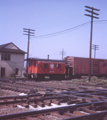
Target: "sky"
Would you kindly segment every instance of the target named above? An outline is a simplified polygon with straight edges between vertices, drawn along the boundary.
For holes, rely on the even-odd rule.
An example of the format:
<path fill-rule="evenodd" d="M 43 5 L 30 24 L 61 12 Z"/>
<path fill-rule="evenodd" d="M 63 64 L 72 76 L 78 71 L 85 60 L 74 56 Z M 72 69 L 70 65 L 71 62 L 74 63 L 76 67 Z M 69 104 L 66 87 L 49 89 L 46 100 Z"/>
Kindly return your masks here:
<path fill-rule="evenodd" d="M 0 0 L 0 44 L 3 44 L 12 42 L 21 49 L 26 52 L 27 52 L 28 37 L 23 30 L 23 28 L 31 29 L 35 30 L 35 36 L 30 36 L 29 56 L 33 58 L 42 58 L 47 59 L 47 55 L 49 55 L 50 59 L 62 59 L 61 51 L 64 50 L 64 57 L 68 56 L 83 57 L 89 57 L 90 38 L 91 22 L 91 18 L 83 14 L 91 14 L 84 10 L 86 5 L 92 7 L 99 9 L 101 10 L 99 11 L 93 11 L 98 13 L 99 15 L 98 14 L 99 19 L 94 19 L 93 25 L 92 44 L 98 45 L 100 49 L 96 51 L 96 58 L 107 59 L 107 5 L 107 0 Z M 94 56 L 94 50 L 92 50 L 92 59 Z"/>

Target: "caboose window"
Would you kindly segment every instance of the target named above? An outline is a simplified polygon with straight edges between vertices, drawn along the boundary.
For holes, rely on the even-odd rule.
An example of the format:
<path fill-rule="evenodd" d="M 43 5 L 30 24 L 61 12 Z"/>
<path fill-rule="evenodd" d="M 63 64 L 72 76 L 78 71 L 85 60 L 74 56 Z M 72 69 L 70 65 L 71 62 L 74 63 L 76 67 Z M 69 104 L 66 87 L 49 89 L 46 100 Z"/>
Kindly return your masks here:
<path fill-rule="evenodd" d="M 57 68 L 60 68 L 60 64 L 57 64 Z"/>
<path fill-rule="evenodd" d="M 34 66 L 37 67 L 37 63 L 35 61 Z"/>
<path fill-rule="evenodd" d="M 47 68 L 48 66 L 48 64 L 44 63 L 44 68 Z"/>

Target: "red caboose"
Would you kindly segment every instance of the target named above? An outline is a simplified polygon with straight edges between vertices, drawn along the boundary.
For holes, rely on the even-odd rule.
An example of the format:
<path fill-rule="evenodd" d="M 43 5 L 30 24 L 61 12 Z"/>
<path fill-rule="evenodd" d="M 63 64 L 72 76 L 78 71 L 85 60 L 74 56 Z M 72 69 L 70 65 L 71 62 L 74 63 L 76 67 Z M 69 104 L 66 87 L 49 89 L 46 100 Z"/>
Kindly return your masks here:
<path fill-rule="evenodd" d="M 64 79 L 65 77 L 65 61 L 61 60 L 57 60 L 43 59 L 29 58 L 28 61 L 28 77 L 31 78 L 44 79 L 45 77 L 49 77 L 51 79 Z"/>

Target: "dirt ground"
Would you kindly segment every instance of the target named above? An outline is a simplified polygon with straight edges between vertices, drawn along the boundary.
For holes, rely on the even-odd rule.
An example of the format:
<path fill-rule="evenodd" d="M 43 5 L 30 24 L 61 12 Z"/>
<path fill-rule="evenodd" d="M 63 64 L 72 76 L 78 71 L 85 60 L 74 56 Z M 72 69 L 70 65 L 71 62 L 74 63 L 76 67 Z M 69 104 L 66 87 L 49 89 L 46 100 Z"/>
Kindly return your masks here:
<path fill-rule="evenodd" d="M 6 90 L 0 89 L 0 97 L 3 96 L 13 96 L 21 94 L 20 93 L 9 90 Z"/>

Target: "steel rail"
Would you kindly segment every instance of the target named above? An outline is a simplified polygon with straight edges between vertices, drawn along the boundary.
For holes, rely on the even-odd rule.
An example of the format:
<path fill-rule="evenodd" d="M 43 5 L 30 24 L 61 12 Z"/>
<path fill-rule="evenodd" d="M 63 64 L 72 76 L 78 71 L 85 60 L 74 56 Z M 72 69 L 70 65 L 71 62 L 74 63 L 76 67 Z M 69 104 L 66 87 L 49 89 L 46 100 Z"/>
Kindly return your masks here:
<path fill-rule="evenodd" d="M 66 107 L 59 107 L 48 109 L 38 110 L 26 112 L 17 113 L 13 114 L 3 115 L 0 116 L 0 120 L 12 119 L 13 118 L 18 118 L 26 116 L 36 115 L 45 113 L 56 112 L 57 111 L 62 114 L 65 112 L 69 111 L 72 112 L 78 108 L 81 107 L 89 106 L 94 105 L 98 105 L 106 103 L 107 102 L 101 101 L 100 102 L 96 102 L 86 103 L 74 105 L 64 106 Z"/>
<path fill-rule="evenodd" d="M 86 115 L 85 115 L 74 117 L 63 119 L 61 120 L 101 120 L 107 115 L 107 111 L 102 111 L 104 112 L 94 113 Z"/>
<path fill-rule="evenodd" d="M 53 96 L 49 97 L 51 96 L 47 97 L 43 97 L 31 99 L 22 100 L 18 100 L 8 101 L 0 102 L 0 105 L 11 104 L 20 103 L 29 101 L 30 102 L 36 102 L 45 100 L 56 99 L 64 99 L 65 97 L 65 96 L 61 95 L 57 96 Z M 67 100 L 67 97 L 70 97 L 68 96 L 67 95 L 66 98 Z"/>
<path fill-rule="evenodd" d="M 91 97 L 95 97 L 101 99 L 107 99 L 107 97 L 103 96 L 96 95 L 84 93 L 82 93 L 71 91 L 67 91 L 63 92 L 60 93 L 64 94 L 75 94 L 76 96 L 80 96 Z"/>
<path fill-rule="evenodd" d="M 94 90 L 94 92 L 98 92 L 99 91 L 101 93 L 95 93 L 97 94 L 101 94 L 102 93 L 107 94 L 106 90 L 107 90 L 107 89 L 102 89 L 103 90 L 99 89 L 95 89 L 97 90 Z M 29 85 L 25 83 L 26 84 L 21 83 L 16 83 L 20 85 L 25 85 L 20 87 L 23 88 L 27 89 L 28 87 L 26 86 L 30 86 L 30 87 L 34 86 L 35 87 L 35 85 Z M 84 93 L 89 92 L 93 92 L 93 90 L 87 90 L 83 91 L 79 91 Z M 38 85 L 36 85 L 36 87 L 39 87 L 46 88 L 46 87 Z M 18 86 L 16 84 L 13 86 Z M 81 88 L 83 89 L 83 87 L 78 87 Z M 4 87 L 5 88 L 3 85 L 2 88 Z M 4 84 L 5 84 L 5 83 L 4 82 Z M 10 82 L 10 84 L 11 84 L 11 83 Z M 10 85 L 10 87 L 11 87 L 11 86 Z M 86 90 L 86 87 L 85 88 Z M 16 89 L 15 88 L 15 90 L 16 90 Z"/>
<path fill-rule="evenodd" d="M 38 96 L 47 96 L 56 95 L 56 93 L 46 93 L 44 94 L 38 93 L 34 94 L 30 94 L 24 95 L 19 96 L 21 95 L 13 96 L 1 97 L 0 96 L 0 100 L 3 99 L 9 99 L 16 98 L 14 99 L 25 98 Z"/>
<path fill-rule="evenodd" d="M 75 99 L 79 99 L 77 98 L 84 100 L 90 100 L 92 102 L 93 101 L 94 102 L 99 100 L 95 99 L 83 97 L 78 96 L 74 95 L 58 94 L 53 94 L 58 96 L 50 96 L 46 97 L 48 96 L 38 98 L 30 99 L 29 97 L 29 96 L 24 96 L 23 97 L 21 96 L 16 97 L 16 98 L 20 97 L 18 98 L 29 98 L 29 99 L 23 100 L 16 100 L 12 101 L 0 102 L 0 105 L 10 104 L 15 103 L 26 102 L 27 101 L 32 102 L 36 102 L 45 100 L 56 99 L 66 99 L 64 98 L 68 99 L 72 99 L 71 98 Z M 34 96 L 32 95 L 30 97 Z M 36 93 L 36 95 L 37 95 L 37 94 Z"/>
<path fill-rule="evenodd" d="M 5 99 L 13 99 L 26 98 L 38 96 L 48 96 L 55 95 L 59 95 L 63 94 L 61 95 L 66 94 L 76 94 L 74 95 L 68 95 L 72 97 L 72 96 L 76 96 L 74 97 L 85 95 L 83 96 L 88 96 L 92 97 L 93 96 L 98 97 L 102 97 L 106 99 L 107 99 L 107 97 L 103 96 L 94 95 L 85 93 L 81 93 L 76 91 L 77 92 L 73 91 L 65 91 L 63 92 L 57 92 L 59 93 L 53 92 L 46 93 L 42 94 L 41 93 L 31 94 L 23 95 L 19 96 L 21 95 L 14 96 L 0 97 L 0 100 Z"/>

